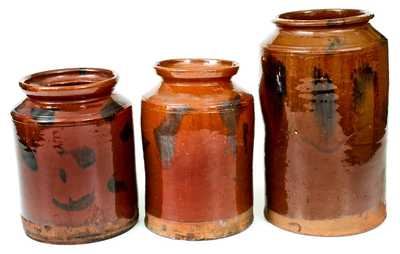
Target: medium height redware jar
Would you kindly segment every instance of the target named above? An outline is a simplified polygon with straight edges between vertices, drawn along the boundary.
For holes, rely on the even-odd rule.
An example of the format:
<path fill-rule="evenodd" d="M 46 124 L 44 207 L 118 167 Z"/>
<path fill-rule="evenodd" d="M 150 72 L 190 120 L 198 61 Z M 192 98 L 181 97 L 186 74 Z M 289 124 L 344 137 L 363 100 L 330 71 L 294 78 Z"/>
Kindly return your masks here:
<path fill-rule="evenodd" d="M 133 133 L 132 108 L 126 100 L 112 92 L 117 82 L 117 75 L 110 70 L 87 68 L 55 70 L 37 73 L 23 79 L 19 84 L 28 97 L 11 112 L 16 132 L 22 202 L 22 222 L 27 235 L 36 240 L 52 243 L 67 244 L 84 243 L 105 239 L 121 233 L 135 225 L 138 216 Z"/>
<path fill-rule="evenodd" d="M 160 235 L 177 239 L 196 240 L 220 238 L 240 232 L 249 226 L 253 220 L 252 205 L 252 160 L 254 129 L 254 113 L 252 96 L 235 87 L 230 79 L 238 70 L 238 65 L 231 61 L 208 59 L 177 59 L 160 62 L 154 67 L 163 80 L 157 90 L 145 96 L 142 101 L 142 133 L 146 175 L 146 226 L 152 231 Z"/>
<path fill-rule="evenodd" d="M 264 215 L 270 222 L 284 229 L 304 234 L 327 236 L 348 235 L 363 232 L 375 227 L 382 223 L 386 215 L 385 200 L 385 157 L 388 102 L 388 41 L 367 22 L 374 16 L 366 11 L 347 9 L 327 9 L 290 12 L 282 14 L 275 20 L 278 30 L 269 41 L 264 44 L 262 60 L 263 75 L 260 87 L 261 103 L 266 126 L 266 158 L 267 204 Z"/>

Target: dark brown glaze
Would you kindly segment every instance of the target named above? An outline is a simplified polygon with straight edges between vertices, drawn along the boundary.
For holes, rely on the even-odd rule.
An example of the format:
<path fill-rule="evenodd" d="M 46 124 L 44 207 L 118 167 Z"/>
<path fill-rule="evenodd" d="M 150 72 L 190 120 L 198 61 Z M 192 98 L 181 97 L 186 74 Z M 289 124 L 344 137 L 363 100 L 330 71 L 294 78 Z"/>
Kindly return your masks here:
<path fill-rule="evenodd" d="M 142 102 L 142 134 L 146 173 L 146 224 L 149 229 L 158 234 L 177 239 L 197 240 L 218 238 L 237 233 L 245 229 L 252 222 L 252 159 L 254 132 L 254 113 L 252 96 L 234 87 L 230 79 L 238 70 L 238 65 L 229 61 L 203 59 L 179 59 L 160 62 L 155 68 L 163 80 L 159 88 L 154 92 L 145 96 Z"/>
<path fill-rule="evenodd" d="M 365 12 L 356 10 L 312 10 L 281 14 L 276 22 L 279 28 L 273 39 L 264 44 L 262 60 L 263 74 L 260 86 L 260 94 L 262 109 L 266 125 L 265 157 L 267 190 L 267 203 L 265 214 L 268 220 L 285 229 L 306 234 L 330 236 L 360 233 L 378 225 L 385 219 L 385 155 L 388 95 L 388 65 L 387 40 L 367 22 L 374 16 Z"/>
<path fill-rule="evenodd" d="M 17 151 L 19 161 L 22 202 L 22 217 L 27 235 L 39 241 L 64 244 L 83 243 L 105 239 L 124 232 L 135 224 L 138 216 L 132 114 L 132 106 L 121 97 L 111 93 L 117 81 L 117 77 L 111 70 L 82 68 L 80 69 L 66 69 L 43 72 L 26 77 L 19 83 L 29 97 L 11 112 L 16 129 Z"/>

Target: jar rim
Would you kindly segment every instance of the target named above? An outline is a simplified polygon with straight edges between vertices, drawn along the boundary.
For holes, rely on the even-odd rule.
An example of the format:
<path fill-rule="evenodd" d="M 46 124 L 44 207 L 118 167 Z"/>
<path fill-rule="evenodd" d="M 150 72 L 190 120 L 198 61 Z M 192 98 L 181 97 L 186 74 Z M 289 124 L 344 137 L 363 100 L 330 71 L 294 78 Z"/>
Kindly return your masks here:
<path fill-rule="evenodd" d="M 92 96 L 111 92 L 118 80 L 118 75 L 113 71 L 101 68 L 92 68 L 83 67 L 79 68 L 69 68 L 49 70 L 28 75 L 21 79 L 19 83 L 20 86 L 28 96 L 37 97 L 58 97 L 81 96 Z"/>
<path fill-rule="evenodd" d="M 236 74 L 239 68 L 239 64 L 235 61 L 219 59 L 207 58 L 179 58 L 175 59 L 170 59 L 164 60 L 157 62 L 154 67 L 158 75 L 162 76 L 163 78 L 180 79 L 202 79 L 225 78 L 229 78 Z"/>
<path fill-rule="evenodd" d="M 278 26 L 295 27 L 327 27 L 349 25 L 355 24 L 366 23 L 375 16 L 373 14 L 365 10 L 355 9 L 311 9 L 307 10 L 303 10 L 290 12 L 286 12 L 279 15 L 274 21 Z"/>

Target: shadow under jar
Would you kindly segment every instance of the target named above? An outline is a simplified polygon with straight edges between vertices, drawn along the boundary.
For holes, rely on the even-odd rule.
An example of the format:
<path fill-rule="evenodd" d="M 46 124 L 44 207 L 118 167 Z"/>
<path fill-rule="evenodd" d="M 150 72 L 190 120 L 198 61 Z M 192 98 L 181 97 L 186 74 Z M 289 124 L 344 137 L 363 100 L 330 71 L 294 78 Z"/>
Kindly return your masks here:
<path fill-rule="evenodd" d="M 196 240 L 216 239 L 238 233 L 247 228 L 253 220 L 252 205 L 252 160 L 254 129 L 254 109 L 252 96 L 240 90 L 233 85 L 230 79 L 238 70 L 238 65 L 230 61 L 206 59 L 179 59 L 162 61 L 154 67 L 163 80 L 157 90 L 145 96 L 142 101 L 142 133 L 146 175 L 146 226 L 157 234 L 175 239 Z"/>
<path fill-rule="evenodd" d="M 132 114 L 132 107 L 126 100 L 112 92 L 117 80 L 116 74 L 111 71 L 103 69 L 78 68 L 54 70 L 34 74 L 23 79 L 20 85 L 28 97 L 11 112 L 15 124 L 20 174 L 20 182 L 22 198 L 22 222 L 27 235 L 33 239 L 45 242 L 61 244 L 76 244 L 102 240 L 123 233 L 135 225 L 138 216 Z"/>
<path fill-rule="evenodd" d="M 364 11 L 345 9 L 327 9 L 291 12 L 282 14 L 274 21 L 279 28 L 270 41 L 264 44 L 262 60 L 263 75 L 260 86 L 261 104 L 266 126 L 265 155 L 267 190 L 267 204 L 264 215 L 270 222 L 284 229 L 298 233 L 325 236 L 349 235 L 364 232 L 377 226 L 384 221 L 386 215 L 385 200 L 385 157 L 388 102 L 388 41 L 367 22 L 374 16 Z"/>

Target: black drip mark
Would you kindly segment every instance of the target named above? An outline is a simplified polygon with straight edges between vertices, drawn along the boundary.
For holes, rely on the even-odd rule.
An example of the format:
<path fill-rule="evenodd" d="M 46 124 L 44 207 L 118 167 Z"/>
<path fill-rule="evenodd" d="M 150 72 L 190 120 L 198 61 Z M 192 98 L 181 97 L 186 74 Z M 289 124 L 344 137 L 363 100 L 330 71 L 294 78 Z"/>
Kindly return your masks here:
<path fill-rule="evenodd" d="M 68 211 L 78 211 L 83 210 L 87 208 L 93 203 L 94 199 L 94 192 L 87 194 L 76 200 L 74 200 L 71 198 L 70 197 L 68 203 L 65 203 L 61 202 L 55 198 L 53 196 L 52 202 L 55 206 L 63 210 Z"/>
<path fill-rule="evenodd" d="M 246 123 L 244 123 L 242 129 L 243 127 L 243 140 L 245 153 L 247 154 L 249 149 L 248 148 L 248 139 L 249 131 L 248 124 Z"/>
<path fill-rule="evenodd" d="M 87 70 L 85 69 L 81 69 L 83 68 L 79 69 L 79 75 L 81 75 L 82 76 L 87 74 Z"/>
<path fill-rule="evenodd" d="M 53 147 L 60 156 L 63 156 L 66 152 L 63 146 L 63 141 L 58 130 L 53 130 L 52 133 L 53 140 L 52 140 L 54 145 L 53 146 Z"/>
<path fill-rule="evenodd" d="M 354 71 L 352 75 L 353 83 L 353 103 L 356 105 L 360 105 L 363 103 L 364 99 L 364 95 L 365 91 L 368 87 L 369 86 L 377 84 L 376 79 L 376 73 L 368 64 L 364 64 L 364 65 Z"/>
<path fill-rule="evenodd" d="M 277 95 L 284 96 L 286 95 L 286 69 L 282 62 L 270 55 L 269 54 L 264 65 L 263 66 L 266 79 L 266 85 L 273 86 L 273 90 Z"/>
<path fill-rule="evenodd" d="M 342 44 L 342 42 L 340 38 L 339 37 L 336 37 L 329 39 L 329 44 L 328 42 L 327 50 L 328 52 L 331 51 L 338 49 Z"/>
<path fill-rule="evenodd" d="M 387 109 L 387 105 L 379 104 L 379 100 L 382 98 L 379 93 L 377 72 L 368 64 L 363 64 L 355 69 L 352 74 L 353 88 L 353 98 L 352 106 L 356 119 L 353 120 L 352 135 L 348 143 L 351 147 L 346 152 L 348 158 L 345 160 L 352 165 L 361 165 L 368 162 L 376 153 L 380 146 L 382 145 L 380 141 L 385 132 Z M 367 145 L 365 141 L 367 136 L 370 141 Z M 384 117 L 383 118 L 381 123 L 380 117 Z"/>
<path fill-rule="evenodd" d="M 150 143 L 144 136 L 143 134 L 142 136 L 142 142 L 143 150 L 145 151 L 150 144 Z"/>
<path fill-rule="evenodd" d="M 133 135 L 133 126 L 131 121 L 128 121 L 124 126 L 120 134 L 120 138 L 125 142 L 129 140 Z"/>
<path fill-rule="evenodd" d="M 107 189 L 111 192 L 116 193 L 120 192 L 125 191 L 128 189 L 127 185 L 124 181 L 116 180 L 113 176 L 107 183 Z"/>
<path fill-rule="evenodd" d="M 64 168 L 60 168 L 59 171 L 59 176 L 62 182 L 66 183 L 67 181 L 67 176 L 66 172 Z"/>
<path fill-rule="evenodd" d="M 20 142 L 17 143 L 20 145 L 18 145 L 20 153 L 22 159 L 25 163 L 32 171 L 36 171 L 38 170 L 38 166 L 36 158 L 34 151 L 27 146 L 27 145 Z"/>
<path fill-rule="evenodd" d="M 31 111 L 31 115 L 34 120 L 51 123 L 52 122 L 54 121 L 55 117 L 55 112 L 58 110 L 52 109 L 46 109 L 36 108 L 32 108 Z"/>
<path fill-rule="evenodd" d="M 96 160 L 95 155 L 95 151 L 92 149 L 88 147 L 82 147 L 73 150 L 71 152 L 75 160 L 82 169 L 85 169 L 94 164 Z"/>
<path fill-rule="evenodd" d="M 110 99 L 103 107 L 100 113 L 104 120 L 105 119 L 107 121 L 112 121 L 116 113 L 122 110 L 124 108 L 119 104 L 115 101 L 116 100 Z"/>
<path fill-rule="evenodd" d="M 185 113 L 190 110 L 188 106 L 182 106 L 174 111 L 167 113 L 165 120 L 160 124 L 161 125 L 154 130 L 154 134 L 156 138 L 158 148 L 163 166 L 163 167 L 169 168 L 174 153 L 175 141 L 175 136 L 177 133 L 182 119 Z"/>
<path fill-rule="evenodd" d="M 322 72 L 321 69 L 315 67 L 313 71 L 313 79 L 312 83 L 313 85 L 311 93 L 312 93 L 313 97 L 311 101 L 314 105 L 314 111 L 319 122 L 324 132 L 325 136 L 329 136 L 333 132 L 335 124 L 336 104 L 335 86 L 332 81 L 327 74 Z"/>
<path fill-rule="evenodd" d="M 228 139 L 228 143 L 230 144 L 231 148 L 232 154 L 236 154 L 237 148 L 236 136 L 237 120 L 239 116 L 240 112 L 240 95 L 236 95 L 233 99 L 223 103 L 219 108 L 219 112 L 222 120 L 224 124 L 228 131 L 227 135 Z"/>
<path fill-rule="evenodd" d="M 62 145 L 54 145 L 54 148 L 59 155 L 62 156 L 66 153 L 66 152 Z"/>

